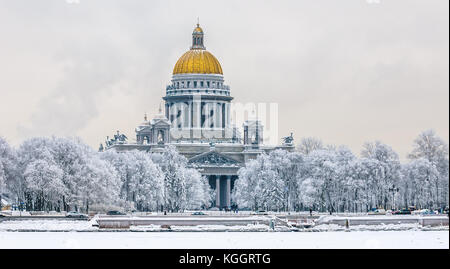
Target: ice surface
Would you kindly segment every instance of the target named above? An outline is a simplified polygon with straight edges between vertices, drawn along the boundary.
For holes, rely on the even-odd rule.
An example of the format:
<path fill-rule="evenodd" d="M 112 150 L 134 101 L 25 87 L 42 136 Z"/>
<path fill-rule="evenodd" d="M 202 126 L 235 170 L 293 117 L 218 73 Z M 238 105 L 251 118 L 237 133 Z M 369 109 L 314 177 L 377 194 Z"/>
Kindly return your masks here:
<path fill-rule="evenodd" d="M 349 248 L 436 248 L 449 249 L 449 231 L 365 231 L 363 232 L 322 232 L 290 233 L 264 232 L 260 233 L 248 232 L 233 233 L 225 232 L 164 232 L 156 233 L 134 232 L 0 232 L 0 248 L 87 248 L 91 249 L 100 248 L 181 248 L 185 249 L 208 248 L 230 249 L 245 248 L 253 249 L 282 248 L 328 248 L 332 249 Z"/>

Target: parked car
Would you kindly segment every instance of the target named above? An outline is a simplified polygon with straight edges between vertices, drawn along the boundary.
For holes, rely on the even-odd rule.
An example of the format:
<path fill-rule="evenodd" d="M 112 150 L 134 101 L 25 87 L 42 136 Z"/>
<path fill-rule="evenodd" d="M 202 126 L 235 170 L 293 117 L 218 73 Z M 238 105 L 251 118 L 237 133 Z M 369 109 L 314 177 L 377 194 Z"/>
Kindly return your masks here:
<path fill-rule="evenodd" d="M 70 211 L 72 212 L 68 212 L 66 215 L 67 218 L 71 218 L 84 219 L 88 219 L 88 216 L 85 214 L 74 211 Z"/>
<path fill-rule="evenodd" d="M 108 211 L 107 214 L 108 215 L 126 215 L 126 214 L 116 210 L 110 210 L 112 211 Z"/>
<path fill-rule="evenodd" d="M 429 209 L 423 209 L 422 211 L 421 209 L 421 214 L 424 215 L 431 215 L 438 214 L 438 211 L 434 211 Z"/>
<path fill-rule="evenodd" d="M 411 214 L 416 215 L 430 215 L 437 214 L 436 211 L 435 211 L 428 209 L 423 209 L 419 210 L 416 210 L 411 212 Z"/>
<path fill-rule="evenodd" d="M 196 211 L 198 212 L 194 212 L 190 215 L 208 215 L 200 211 Z"/>
<path fill-rule="evenodd" d="M 376 210 L 370 211 L 369 210 L 368 215 L 386 215 L 386 210 L 381 208 L 377 209 L 374 209 Z"/>
<path fill-rule="evenodd" d="M 411 211 L 410 210 L 405 208 L 405 209 L 398 210 L 393 212 L 392 214 L 399 215 L 411 214 Z"/>
<path fill-rule="evenodd" d="M 252 214 L 250 215 L 268 215 L 268 212 L 264 210 L 259 210 L 255 212 L 250 213 Z"/>

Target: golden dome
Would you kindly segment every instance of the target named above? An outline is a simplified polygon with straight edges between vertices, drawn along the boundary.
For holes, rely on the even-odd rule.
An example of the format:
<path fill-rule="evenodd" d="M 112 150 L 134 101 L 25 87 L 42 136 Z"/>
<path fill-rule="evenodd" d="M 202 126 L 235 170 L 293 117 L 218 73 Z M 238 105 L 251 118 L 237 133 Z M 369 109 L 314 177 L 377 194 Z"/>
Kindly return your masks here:
<path fill-rule="evenodd" d="M 210 52 L 206 51 L 205 47 L 203 43 L 204 39 L 204 34 L 202 29 L 197 22 L 197 26 L 194 30 L 192 34 L 192 44 L 191 49 L 182 55 L 178 60 L 173 70 L 173 75 L 180 74 L 219 74 L 223 75 L 221 66 L 219 62 Z"/>
<path fill-rule="evenodd" d="M 173 75 L 180 74 L 198 73 L 203 74 L 219 74 L 223 75 L 222 69 L 220 64 L 218 60 L 209 52 L 203 49 L 191 49 L 182 55 L 178 60 L 173 70 Z"/>

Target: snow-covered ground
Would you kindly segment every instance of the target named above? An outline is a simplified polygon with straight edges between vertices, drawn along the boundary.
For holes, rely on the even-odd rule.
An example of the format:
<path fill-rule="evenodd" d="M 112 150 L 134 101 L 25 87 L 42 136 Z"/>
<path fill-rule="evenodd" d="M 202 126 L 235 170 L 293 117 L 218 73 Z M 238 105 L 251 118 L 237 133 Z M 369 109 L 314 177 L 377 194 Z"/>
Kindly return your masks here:
<path fill-rule="evenodd" d="M 288 233 L 266 232 L 261 233 L 247 232 L 234 233 L 230 232 L 164 232 L 156 233 L 134 232 L 0 232 L 0 248 L 86 248 L 90 249 L 101 248 L 189 248 L 193 249 L 200 248 L 211 248 L 228 249 L 247 248 L 251 249 L 280 248 L 329 248 L 333 249 L 348 248 L 435 248 L 449 249 L 449 231 L 365 231 L 363 232 L 320 232 L 300 233 L 292 232 Z"/>
<path fill-rule="evenodd" d="M 99 231 L 103 232 L 107 231 L 138 232 L 156 232 L 167 231 L 167 228 L 161 228 L 161 226 L 156 224 L 140 225 L 132 225 L 126 229 L 99 229 L 97 223 L 97 216 L 89 221 L 79 220 L 55 219 L 10 220 L 0 221 L 0 232 L 92 232 Z M 343 225 L 339 225 L 335 223 L 322 222 L 318 222 L 310 228 L 296 230 L 299 232 L 326 232 L 349 231 L 353 232 L 370 231 L 449 231 L 449 225 L 424 226 L 419 223 L 382 223 L 366 225 L 365 224 L 357 225 L 351 224 L 348 229 Z M 183 225 L 182 223 L 175 225 L 170 225 L 173 232 L 266 232 L 271 230 L 268 223 L 246 223 L 230 225 L 225 225 L 230 218 L 225 218 L 220 217 L 216 218 L 224 223 L 204 223 L 196 225 Z M 182 219 L 210 219 L 210 217 L 196 217 L 190 216 L 190 218 L 184 217 L 175 218 L 173 217 L 162 218 L 163 220 Z M 293 230 L 285 225 L 276 225 L 274 231 L 280 231 L 289 232 Z M 254 216 L 250 219 L 260 219 L 265 217 L 259 216 Z M 124 217 L 117 217 L 117 221 Z M 243 217 L 237 217 L 234 219 L 240 219 Z M 381 216 L 376 219 L 383 219 Z M 153 220 L 161 218 L 155 217 Z"/>
<path fill-rule="evenodd" d="M 0 221 L 0 248 L 222 248 L 226 249 L 231 248 L 445 248 L 449 249 L 449 231 L 447 226 L 423 227 L 417 223 L 413 223 L 382 225 L 363 225 L 351 226 L 347 229 L 341 225 L 331 224 L 322 224 L 309 229 L 301 230 L 304 232 L 269 232 L 269 227 L 264 224 L 239 226 L 209 225 L 185 226 L 172 226 L 172 232 L 167 232 L 158 225 L 136 226 L 116 231 L 101 229 L 92 226 L 96 218 L 90 221 L 64 220 L 24 220 Z"/>
<path fill-rule="evenodd" d="M 39 220 L 25 220 L 3 221 L 0 222 L 0 232 L 7 231 L 89 231 L 98 230 L 98 228 L 92 226 L 93 222 L 92 221 L 70 220 L 48 220 L 43 219 Z"/>

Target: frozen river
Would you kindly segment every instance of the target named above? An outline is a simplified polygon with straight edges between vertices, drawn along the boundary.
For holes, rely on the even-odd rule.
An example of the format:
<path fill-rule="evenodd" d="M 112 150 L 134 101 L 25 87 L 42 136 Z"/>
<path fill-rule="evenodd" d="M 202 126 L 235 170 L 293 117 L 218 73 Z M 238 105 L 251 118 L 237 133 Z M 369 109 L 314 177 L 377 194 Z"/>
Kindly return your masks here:
<path fill-rule="evenodd" d="M 355 231 L 353 232 L 220 232 L 0 232 L 0 248 L 87 248 L 91 249 L 100 248 L 179 248 L 183 249 L 210 248 L 228 249 L 245 248 L 254 249 L 275 248 L 329 248 L 333 249 L 348 248 L 438 248 L 449 249 L 449 231 Z"/>

